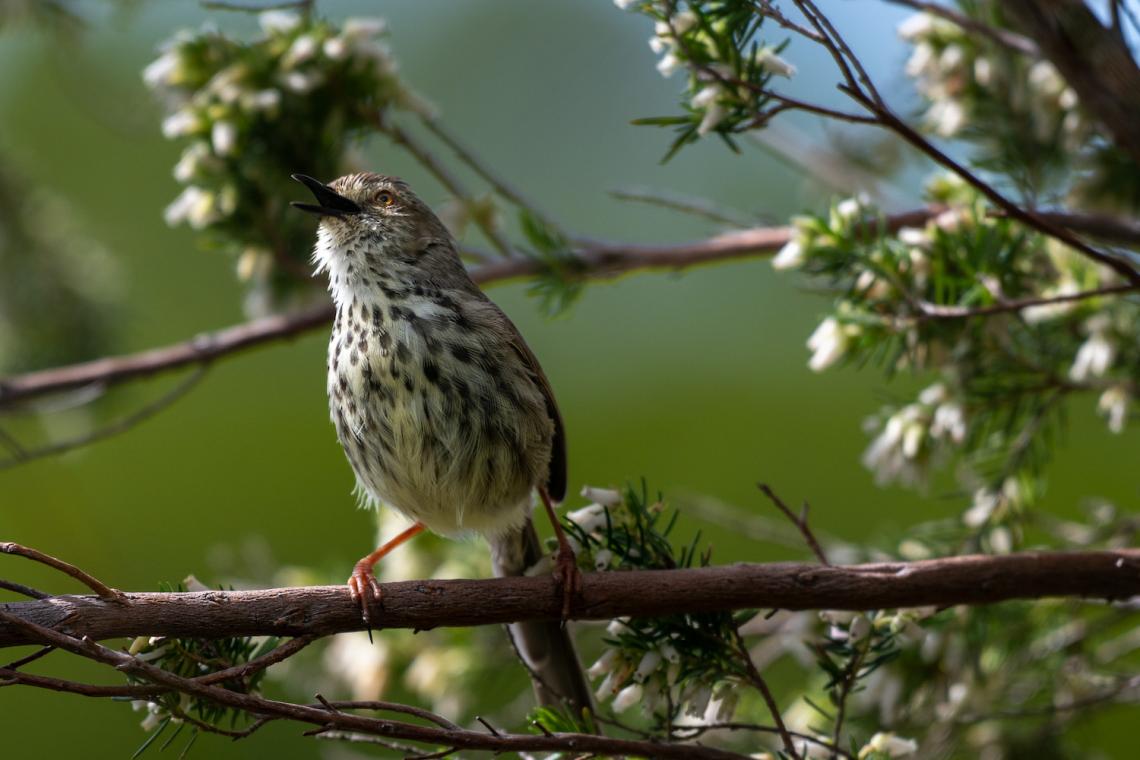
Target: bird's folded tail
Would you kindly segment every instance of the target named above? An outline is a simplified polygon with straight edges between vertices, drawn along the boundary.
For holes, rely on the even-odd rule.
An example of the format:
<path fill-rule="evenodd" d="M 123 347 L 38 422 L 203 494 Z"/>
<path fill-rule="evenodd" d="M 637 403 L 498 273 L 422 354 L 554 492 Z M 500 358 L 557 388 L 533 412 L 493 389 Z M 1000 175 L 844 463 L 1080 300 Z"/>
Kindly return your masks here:
<path fill-rule="evenodd" d="M 581 716 L 583 708 L 592 711 L 591 693 L 580 663 L 568 627 L 559 621 L 529 621 L 510 624 L 508 628 L 516 648 L 530 670 L 537 700 L 542 706 L 566 708 L 575 716 Z M 521 576 L 541 559 L 543 554 L 539 540 L 529 517 L 520 530 L 503 535 L 491 542 L 493 568 L 496 576 Z"/>

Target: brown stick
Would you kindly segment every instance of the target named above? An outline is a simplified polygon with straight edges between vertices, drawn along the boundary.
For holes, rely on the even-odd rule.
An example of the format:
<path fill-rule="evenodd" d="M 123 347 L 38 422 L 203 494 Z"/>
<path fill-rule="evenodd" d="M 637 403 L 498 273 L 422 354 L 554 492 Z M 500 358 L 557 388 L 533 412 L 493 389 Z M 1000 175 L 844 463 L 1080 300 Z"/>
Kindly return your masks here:
<path fill-rule="evenodd" d="M 1118 599 L 1140 595 L 1140 548 L 1108 552 L 1042 552 L 996 556 L 978 555 L 919 561 L 840 566 L 794 563 L 747 564 L 693 569 L 590 573 L 583 575 L 581 595 L 573 613 L 576 619 L 603 620 L 623 616 L 649 617 L 678 613 L 760 608 L 860 610 L 987 603 L 1044 597 L 1080 597 Z M 124 594 L 125 604 L 110 603 L 93 596 L 66 596 L 0 605 L 0 610 L 32 623 L 98 639 L 140 635 L 212 638 L 252 635 L 326 634 L 364 629 L 359 610 L 344 585 L 251 591 Z M 425 580 L 383 584 L 384 607 L 375 623 L 382 628 L 428 629 L 441 626 L 466 626 L 561 618 L 561 594 L 552 576 L 469 580 Z M 0 647 L 32 642 L 24 631 L 0 622 Z"/>

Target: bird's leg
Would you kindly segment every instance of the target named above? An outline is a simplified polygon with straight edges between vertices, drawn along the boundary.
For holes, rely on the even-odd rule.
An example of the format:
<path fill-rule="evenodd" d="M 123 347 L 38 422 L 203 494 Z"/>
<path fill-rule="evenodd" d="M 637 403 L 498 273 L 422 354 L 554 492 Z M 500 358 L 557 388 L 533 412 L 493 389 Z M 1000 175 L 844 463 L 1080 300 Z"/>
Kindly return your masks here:
<path fill-rule="evenodd" d="M 570 614 L 573 598 L 580 593 L 582 580 L 575 554 L 558 519 L 549 495 L 544 487 L 538 487 L 539 494 L 554 530 L 559 546 L 556 561 L 556 568 L 555 573 L 563 592 L 562 619 L 567 620 Z"/>
<path fill-rule="evenodd" d="M 387 554 L 425 529 L 422 523 L 417 522 L 356 563 L 353 571 L 347 583 L 352 599 L 361 605 L 363 620 L 370 625 L 370 608 L 372 604 L 379 604 L 381 597 L 381 587 L 373 572 L 374 566 Z"/>

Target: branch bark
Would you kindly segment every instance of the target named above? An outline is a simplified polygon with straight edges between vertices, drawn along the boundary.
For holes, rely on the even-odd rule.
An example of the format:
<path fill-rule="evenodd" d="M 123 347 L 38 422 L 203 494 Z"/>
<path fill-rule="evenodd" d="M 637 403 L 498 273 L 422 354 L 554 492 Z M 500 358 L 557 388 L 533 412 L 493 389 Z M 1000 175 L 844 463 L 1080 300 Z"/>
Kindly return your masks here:
<path fill-rule="evenodd" d="M 582 593 L 572 606 L 571 619 L 604 620 L 622 616 L 649 617 L 686 612 L 705 612 L 755 608 L 859 610 L 986 603 L 1051 596 L 1120 599 L 1140 595 L 1140 548 L 1110 552 L 1043 552 L 995 556 L 977 555 L 920 561 L 840 566 L 793 563 L 744 564 L 696 569 L 590 573 L 583 577 Z M 344 585 L 226 592 L 127 593 L 118 602 L 74 595 L 0 605 L 0 610 L 30 623 L 97 640 L 138 635 L 213 638 L 253 635 L 329 634 L 364 629 L 359 609 Z M 373 627 L 427 629 L 443 626 L 466 626 L 560 619 L 562 600 L 561 590 L 551 576 L 479 580 L 423 580 L 384 584 L 384 609 Z M 0 647 L 33 642 L 24 629 L 0 621 Z"/>

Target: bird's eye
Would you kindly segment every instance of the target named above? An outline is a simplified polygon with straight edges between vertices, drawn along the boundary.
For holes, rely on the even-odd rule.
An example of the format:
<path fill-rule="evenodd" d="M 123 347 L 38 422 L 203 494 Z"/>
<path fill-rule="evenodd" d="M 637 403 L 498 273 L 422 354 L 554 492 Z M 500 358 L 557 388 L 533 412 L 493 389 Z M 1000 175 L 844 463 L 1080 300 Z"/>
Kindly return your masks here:
<path fill-rule="evenodd" d="M 390 206 L 394 203 L 394 197 L 389 191 L 380 191 L 374 196 L 374 200 L 377 204 L 385 207 Z"/>

